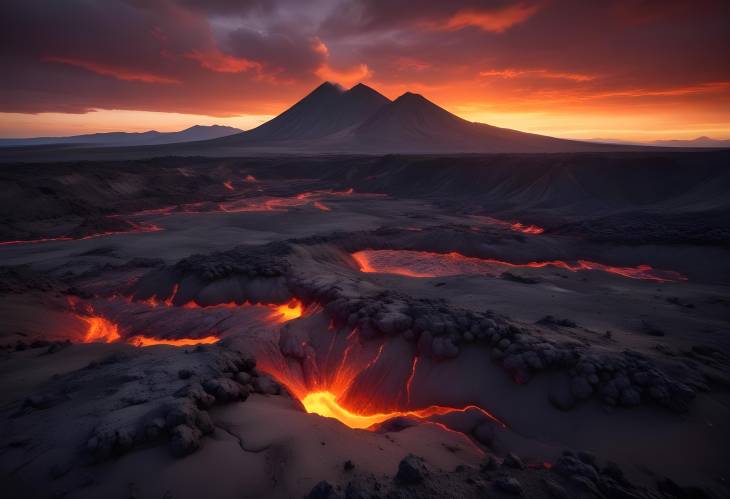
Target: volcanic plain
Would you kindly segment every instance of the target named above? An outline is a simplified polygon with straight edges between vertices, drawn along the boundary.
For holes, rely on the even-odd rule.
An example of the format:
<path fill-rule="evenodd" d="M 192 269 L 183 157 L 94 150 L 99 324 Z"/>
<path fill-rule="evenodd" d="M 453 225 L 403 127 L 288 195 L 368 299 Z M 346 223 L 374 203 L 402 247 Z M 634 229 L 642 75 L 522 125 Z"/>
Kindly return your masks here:
<path fill-rule="evenodd" d="M 730 430 L 730 237 L 728 152 L 661 152 L 399 156 L 263 156 L 247 158 L 172 157 L 140 160 L 3 164 L 3 223 L 0 235 L 0 346 L 0 477 L 4 497 L 223 497 L 563 497 L 652 498 L 727 497 Z"/>

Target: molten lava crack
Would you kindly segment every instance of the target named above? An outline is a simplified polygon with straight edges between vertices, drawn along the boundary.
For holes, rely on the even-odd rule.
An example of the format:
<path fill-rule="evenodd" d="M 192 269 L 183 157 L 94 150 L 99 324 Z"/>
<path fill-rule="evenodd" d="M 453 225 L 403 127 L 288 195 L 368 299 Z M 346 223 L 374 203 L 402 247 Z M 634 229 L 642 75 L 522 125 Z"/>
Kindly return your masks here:
<path fill-rule="evenodd" d="M 179 347 L 186 346 L 190 346 L 202 344 L 211 344 L 216 343 L 221 339 L 215 336 L 209 336 L 198 338 L 168 339 L 162 339 L 146 336 L 139 335 L 127 339 L 127 342 L 138 347 L 145 347 L 157 345 L 167 345 Z"/>
<path fill-rule="evenodd" d="M 397 411 L 364 415 L 353 413 L 339 403 L 334 393 L 327 391 L 309 392 L 300 400 L 308 413 L 336 419 L 352 429 L 366 429 L 395 417 L 413 417 L 421 419 L 458 412 L 463 412 L 475 410 L 504 427 L 504 424 L 491 414 L 475 405 L 470 405 L 463 408 L 455 408 L 433 405 L 421 410 Z"/>
<path fill-rule="evenodd" d="M 106 343 L 118 342 L 121 338 L 117 325 L 102 317 L 96 316 L 90 316 L 88 317 L 79 315 L 78 317 L 87 324 L 87 330 L 82 340 L 85 343 L 99 342 Z"/>
<path fill-rule="evenodd" d="M 659 282 L 682 281 L 687 279 L 677 272 L 655 269 L 648 265 L 641 265 L 634 267 L 618 267 L 585 260 L 579 260 L 573 264 L 561 260 L 537 261 L 521 264 L 498 260 L 470 257 L 454 252 L 444 254 L 421 251 L 401 250 L 364 250 L 352 254 L 361 271 L 367 273 L 387 273 L 419 278 L 461 275 L 485 275 L 497 277 L 510 268 L 542 268 L 551 266 L 574 272 L 592 270 L 597 270 L 633 279 L 650 280 Z"/>
<path fill-rule="evenodd" d="M 82 240 L 87 240 L 123 234 L 157 232 L 165 229 L 153 224 L 142 224 L 132 223 L 132 227 L 128 230 L 113 231 L 109 231 L 91 234 L 81 237 L 62 236 L 49 238 L 42 238 L 31 240 L 22 240 L 4 241 L 0 242 L 0 246 L 7 246 L 27 244 L 36 244 L 50 242 L 56 242 Z"/>
<path fill-rule="evenodd" d="M 310 370 L 318 373 L 316 379 L 311 378 L 306 382 L 297 369 L 292 370 L 286 362 L 271 362 L 271 359 L 259 359 L 259 367 L 270 374 L 289 389 L 292 394 L 299 399 L 307 412 L 325 417 L 336 419 L 351 428 L 366 429 L 395 417 L 410 417 L 422 419 L 458 412 L 475 411 L 503 427 L 507 426 L 489 412 L 475 405 L 469 405 L 461 408 L 432 405 L 419 409 L 382 408 L 375 401 L 378 395 L 374 394 L 364 403 L 358 403 L 359 407 L 355 409 L 348 398 L 348 393 L 356 380 L 367 371 L 375 367 L 382 360 L 385 344 L 381 344 L 375 352 L 369 352 L 363 348 L 358 337 L 358 329 L 354 328 L 344 339 L 338 358 L 330 360 L 336 340 L 342 341 L 343 336 L 332 329 L 332 336 L 326 356 L 317 366 Z M 404 380 L 403 393 L 406 400 L 401 403 L 406 407 L 410 405 L 410 395 L 418 366 L 418 357 L 414 357 L 410 367 L 408 377 Z M 372 357 L 368 362 L 364 359 L 368 357 Z"/>

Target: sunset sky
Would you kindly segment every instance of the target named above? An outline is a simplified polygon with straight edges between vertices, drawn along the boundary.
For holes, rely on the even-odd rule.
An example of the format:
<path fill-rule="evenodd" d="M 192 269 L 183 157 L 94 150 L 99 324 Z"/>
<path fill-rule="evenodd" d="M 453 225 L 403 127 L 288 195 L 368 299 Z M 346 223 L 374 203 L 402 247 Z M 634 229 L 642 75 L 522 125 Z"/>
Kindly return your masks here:
<path fill-rule="evenodd" d="M 657 0 L 594 1 L 578 0 L 473 1 L 277 0 L 264 1 L 202 0 L 3 0 L 0 11 L 0 137 L 67 135 L 106 131 L 178 130 L 196 124 L 224 124 L 247 129 L 275 116 L 326 79 L 349 87 L 361 81 L 393 99 L 406 91 L 417 92 L 465 119 L 561 137 L 637 140 L 693 138 L 704 134 L 722 140 L 730 137 L 730 3 L 726 0 L 663 1 Z"/>

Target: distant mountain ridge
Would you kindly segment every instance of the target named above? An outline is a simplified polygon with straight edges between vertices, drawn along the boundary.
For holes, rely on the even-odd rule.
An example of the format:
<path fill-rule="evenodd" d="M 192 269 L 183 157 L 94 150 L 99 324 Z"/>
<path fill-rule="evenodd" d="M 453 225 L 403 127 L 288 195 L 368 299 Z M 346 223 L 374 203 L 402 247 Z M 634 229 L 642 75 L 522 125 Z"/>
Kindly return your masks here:
<path fill-rule="evenodd" d="M 55 144 L 66 145 L 122 146 L 155 145 L 198 141 L 214 139 L 242 132 L 239 128 L 217 125 L 206 126 L 200 125 L 195 125 L 186 129 L 175 132 L 159 132 L 154 130 L 136 133 L 132 132 L 113 132 L 89 134 L 64 137 L 49 137 L 0 139 L 0 147 L 45 145 L 51 145 Z"/>
<path fill-rule="evenodd" d="M 724 140 L 713 139 L 706 136 L 702 136 L 689 140 L 657 140 L 650 143 L 653 145 L 668 147 L 704 147 L 708 148 L 713 147 L 727 148 L 730 147 L 730 139 Z"/>
<path fill-rule="evenodd" d="M 600 138 L 590 139 L 589 142 L 598 143 L 624 145 L 646 146 L 667 147 L 692 148 L 730 148 L 730 139 L 715 139 L 705 136 L 701 136 L 694 139 L 671 139 L 657 140 L 646 142 L 635 142 L 616 139 Z"/>

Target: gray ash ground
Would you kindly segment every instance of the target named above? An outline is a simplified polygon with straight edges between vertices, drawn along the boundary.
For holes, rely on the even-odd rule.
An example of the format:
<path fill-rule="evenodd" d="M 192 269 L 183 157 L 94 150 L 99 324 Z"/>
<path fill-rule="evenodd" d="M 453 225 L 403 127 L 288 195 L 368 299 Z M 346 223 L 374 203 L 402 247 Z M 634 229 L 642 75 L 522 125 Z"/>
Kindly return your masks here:
<path fill-rule="evenodd" d="M 1 374 L 0 477 L 5 497 L 347 497 L 545 497 L 666 498 L 727 497 L 729 489 L 730 279 L 727 152 L 594 155 L 543 155 L 436 158 L 396 157 L 208 159 L 178 158 L 110 163 L 4 165 L 4 244 L 0 248 Z M 683 275 L 684 281 L 636 279 L 601 270 L 574 272 L 560 267 L 514 268 L 497 275 L 464 274 L 422 278 L 362 271 L 352 253 L 364 250 L 400 250 L 459 255 L 516 263 L 587 260 L 617 267 L 649 266 Z M 349 378 L 339 402 L 363 413 L 416 410 L 431 406 L 480 407 L 492 417 L 473 409 L 421 418 L 401 414 L 366 431 L 350 429 L 334 419 L 308 414 L 298 399 L 303 392 L 333 387 L 341 375 Z M 127 342 L 142 336 L 159 340 L 201 339 L 212 335 L 221 340 L 209 345 L 137 347 Z M 92 317 L 114 325 L 115 342 L 86 342 Z M 271 313 L 296 299 L 305 314 L 286 322 Z M 543 233 L 524 233 L 511 223 L 544 227 Z"/>

